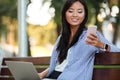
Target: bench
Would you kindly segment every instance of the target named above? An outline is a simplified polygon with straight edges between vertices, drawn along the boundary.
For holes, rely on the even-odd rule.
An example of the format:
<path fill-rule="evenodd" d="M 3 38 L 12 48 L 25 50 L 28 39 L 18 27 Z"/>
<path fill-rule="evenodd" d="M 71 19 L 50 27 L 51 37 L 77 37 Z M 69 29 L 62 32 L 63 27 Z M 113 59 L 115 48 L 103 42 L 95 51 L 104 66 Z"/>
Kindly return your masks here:
<path fill-rule="evenodd" d="M 96 59 L 95 57 L 95 62 L 93 74 L 93 80 L 120 80 L 120 52 L 114 52 L 109 53 L 105 53 L 105 54 L 103 53 L 99 54 L 99 53 L 95 55 Z M 47 68 L 49 64 L 50 57 L 13 57 L 11 58 L 5 58 L 3 59 L 1 71 L 0 76 L 0 80 L 14 80 L 14 79 L 8 68 L 5 63 L 5 61 L 23 61 L 32 62 L 35 66 L 37 71 L 40 72 Z"/>
<path fill-rule="evenodd" d="M 112 52 L 108 53 L 103 54 L 105 53 L 103 53 L 94 55 L 96 56 L 95 59 L 95 63 L 93 75 L 93 80 L 120 80 L 120 52 Z"/>
<path fill-rule="evenodd" d="M 3 58 L 1 70 L 0 75 L 0 80 L 15 80 L 7 66 L 6 67 L 5 61 L 21 61 L 32 62 L 35 67 L 38 73 L 39 72 L 40 72 L 46 69 L 49 65 L 50 57 L 8 57 L 10 58 L 7 57 L 5 58 Z"/>

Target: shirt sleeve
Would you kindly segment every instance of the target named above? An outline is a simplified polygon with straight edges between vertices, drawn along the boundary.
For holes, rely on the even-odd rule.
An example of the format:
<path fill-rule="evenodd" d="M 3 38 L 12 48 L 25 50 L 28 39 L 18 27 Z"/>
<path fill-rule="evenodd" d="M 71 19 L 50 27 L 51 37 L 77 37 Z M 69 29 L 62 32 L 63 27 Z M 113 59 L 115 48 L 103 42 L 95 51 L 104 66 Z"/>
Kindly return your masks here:
<path fill-rule="evenodd" d="M 120 52 L 120 49 L 114 45 L 114 44 L 110 42 L 98 31 L 97 30 L 97 35 L 101 41 L 109 45 L 110 45 L 110 52 Z M 101 48 L 100 50 L 99 48 L 99 52 L 102 52 Z"/>
<path fill-rule="evenodd" d="M 54 46 L 51 57 L 50 61 L 49 70 L 49 71 L 46 77 L 48 77 L 54 69 L 55 67 L 56 62 L 57 58 L 57 50 L 56 52 L 57 45 L 60 39 L 60 36 L 62 35 L 58 36 L 58 37 L 54 45 Z"/>

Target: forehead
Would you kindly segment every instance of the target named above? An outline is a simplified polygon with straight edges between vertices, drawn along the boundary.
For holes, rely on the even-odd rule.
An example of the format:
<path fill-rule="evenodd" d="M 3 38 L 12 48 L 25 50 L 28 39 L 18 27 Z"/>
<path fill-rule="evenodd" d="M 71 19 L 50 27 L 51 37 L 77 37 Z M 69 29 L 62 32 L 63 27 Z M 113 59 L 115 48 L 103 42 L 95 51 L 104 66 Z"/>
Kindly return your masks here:
<path fill-rule="evenodd" d="M 77 1 L 73 3 L 70 7 L 70 9 L 75 9 L 73 8 L 78 9 L 84 9 L 83 3 L 82 5 L 79 1 Z"/>

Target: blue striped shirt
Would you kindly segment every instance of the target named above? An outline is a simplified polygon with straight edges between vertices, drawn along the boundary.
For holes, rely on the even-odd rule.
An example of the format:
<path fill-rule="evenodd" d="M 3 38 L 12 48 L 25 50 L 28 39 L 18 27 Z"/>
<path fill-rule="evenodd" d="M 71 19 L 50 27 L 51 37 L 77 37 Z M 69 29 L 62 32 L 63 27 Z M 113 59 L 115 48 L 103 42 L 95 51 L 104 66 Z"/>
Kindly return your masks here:
<path fill-rule="evenodd" d="M 101 51 L 100 49 L 94 46 L 88 44 L 87 45 L 85 41 L 86 37 L 86 30 L 84 30 L 82 34 L 79 38 L 78 42 L 73 46 L 70 49 L 69 47 L 68 54 L 69 54 L 68 57 L 68 63 L 65 68 L 61 74 L 58 78 L 57 80 L 92 80 L 92 76 L 94 64 L 94 60 L 95 56 L 96 53 Z M 56 51 L 57 45 L 58 41 L 59 43 L 60 36 L 59 36 L 55 44 L 52 54 L 49 68 L 50 68 L 48 75 L 54 70 L 58 60 L 58 52 Z M 120 52 L 120 49 L 119 49 L 111 43 L 106 40 L 101 33 L 97 31 L 97 35 L 100 39 L 101 41 L 110 45 L 110 48 L 111 46 L 110 52 Z"/>

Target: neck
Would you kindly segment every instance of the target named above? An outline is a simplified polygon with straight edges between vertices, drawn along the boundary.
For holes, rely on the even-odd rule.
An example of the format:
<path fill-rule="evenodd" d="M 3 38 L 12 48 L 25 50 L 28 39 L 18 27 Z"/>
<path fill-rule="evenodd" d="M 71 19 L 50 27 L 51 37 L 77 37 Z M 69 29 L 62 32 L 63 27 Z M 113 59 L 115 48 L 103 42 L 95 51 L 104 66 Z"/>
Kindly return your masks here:
<path fill-rule="evenodd" d="M 74 27 L 70 27 L 71 31 L 71 37 L 73 37 L 77 31 L 79 27 L 73 26 Z"/>
<path fill-rule="evenodd" d="M 69 38 L 69 43 L 70 45 L 72 41 L 74 36 L 76 33 L 78 29 L 78 27 L 74 26 L 75 27 L 70 27 L 71 31 L 70 40 Z"/>

